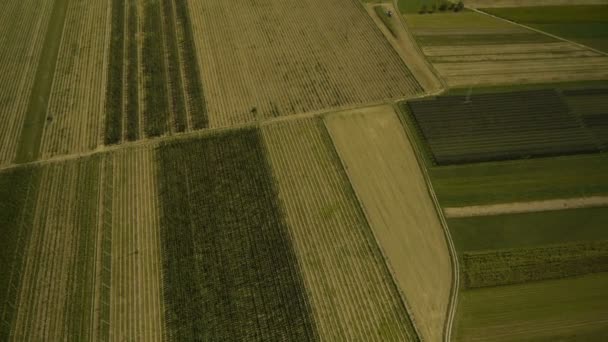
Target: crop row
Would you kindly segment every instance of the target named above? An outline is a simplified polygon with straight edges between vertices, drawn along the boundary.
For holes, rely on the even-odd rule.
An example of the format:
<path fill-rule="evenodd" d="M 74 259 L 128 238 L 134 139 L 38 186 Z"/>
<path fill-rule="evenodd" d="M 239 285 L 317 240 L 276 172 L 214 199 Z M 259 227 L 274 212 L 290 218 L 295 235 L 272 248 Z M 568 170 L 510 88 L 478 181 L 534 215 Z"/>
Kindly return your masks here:
<path fill-rule="evenodd" d="M 187 127 L 187 116 L 184 99 L 182 79 L 180 72 L 179 54 L 177 44 L 175 18 L 173 7 L 173 0 L 161 0 L 162 8 L 163 26 L 163 30 L 167 59 L 167 69 L 170 85 L 169 89 L 170 95 L 171 111 L 174 117 L 174 130 L 178 132 L 183 132 Z"/>
<path fill-rule="evenodd" d="M 310 315 L 309 306 L 287 229 L 277 202 L 270 172 L 257 131 L 251 130 L 224 133 L 199 140 L 182 141 L 178 144 L 162 144 L 157 151 L 159 163 L 158 181 L 161 211 L 161 237 L 165 309 L 165 318 L 169 336 L 176 340 L 314 340 L 315 331 Z"/>
<path fill-rule="evenodd" d="M 179 41 L 182 65 L 185 78 L 186 97 L 191 118 L 195 129 L 199 129 L 208 127 L 207 107 L 200 75 L 194 39 L 187 1 L 174 0 L 177 22 L 183 35 Z"/>
<path fill-rule="evenodd" d="M 30 167 L 16 169 L 0 174 L 0 233 L 2 237 L 0 241 L 0 290 L 0 340 L 7 341 L 9 338 L 11 326 L 15 315 L 17 298 L 22 274 L 21 270 L 25 259 L 25 251 L 30 234 L 34 217 L 33 213 L 37 195 L 38 184 L 40 180 L 40 174 L 37 168 Z"/>
<path fill-rule="evenodd" d="M 138 22 L 137 3 L 129 0 L 128 5 L 127 30 L 128 34 L 127 41 L 127 64 L 126 87 L 127 98 L 126 113 L 127 117 L 126 137 L 128 141 L 133 141 L 139 139 L 139 99 L 138 91 L 139 87 L 138 74 L 138 44 L 136 39 Z"/>
<path fill-rule="evenodd" d="M 123 70 L 124 40 L 124 3 L 120 0 L 113 0 L 111 4 L 112 8 L 110 50 L 109 54 L 108 77 L 106 92 L 106 113 L 104 143 L 107 145 L 120 142 L 122 133 L 122 116 L 123 98 L 122 94 L 123 86 Z"/>
<path fill-rule="evenodd" d="M 441 97 L 431 100 L 410 101 L 404 111 L 409 113 L 414 120 L 417 129 L 428 145 L 437 164 L 442 165 L 568 154 L 597 152 L 600 148 L 589 132 L 568 108 L 555 91 L 531 91 L 497 94 L 485 94 L 469 97 L 459 96 Z"/>
<path fill-rule="evenodd" d="M 555 279 L 591 273 L 608 271 L 608 241 L 585 242 L 529 248 L 496 250 L 476 252 L 466 252 L 462 254 L 463 264 L 463 279 L 465 287 L 470 288 L 496 286 L 548 279 Z"/>
<path fill-rule="evenodd" d="M 161 7 L 159 1 L 148 0 L 144 2 L 144 30 L 142 50 L 145 98 L 144 115 L 144 123 L 145 131 L 147 136 L 158 136 L 164 134 L 167 130 L 167 123 L 169 107 L 166 91 L 167 82 L 166 78 L 165 51 L 163 44 L 163 28 Z"/>

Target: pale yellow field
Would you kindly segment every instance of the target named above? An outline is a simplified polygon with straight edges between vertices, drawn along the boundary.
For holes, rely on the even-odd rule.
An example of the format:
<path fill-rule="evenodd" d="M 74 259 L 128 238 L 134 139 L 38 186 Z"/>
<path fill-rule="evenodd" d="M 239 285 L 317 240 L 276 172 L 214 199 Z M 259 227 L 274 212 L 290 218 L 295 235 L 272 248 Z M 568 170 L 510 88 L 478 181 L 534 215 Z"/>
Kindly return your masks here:
<path fill-rule="evenodd" d="M 452 276 L 449 251 L 443 229 L 413 149 L 397 116 L 390 105 L 343 112 L 326 116 L 325 121 L 338 153 L 344 164 L 355 191 L 363 206 L 373 232 L 381 247 L 394 276 L 405 297 L 414 317 L 414 322 L 425 341 L 442 341 L 450 299 Z"/>
<path fill-rule="evenodd" d="M 421 92 L 421 88 L 398 55 L 381 33 L 358 0 L 264 0 L 253 2 L 214 0 L 201 1 L 189 0 L 194 35 L 211 127 L 226 126 L 272 117 L 378 101 L 386 99 L 411 96 Z"/>
<path fill-rule="evenodd" d="M 30 97 L 47 27 L 49 23 L 50 13 L 53 7 L 53 1 L 19 0 L 4 0 L 2 4 L 2 11 L 0 11 L 0 47 L 0 165 L 10 164 L 14 159 Z"/>
<path fill-rule="evenodd" d="M 48 114 L 53 120 L 46 123 L 42 139 L 40 156 L 45 159 L 60 154 L 69 154 L 93 150 L 103 142 L 103 127 L 106 78 L 107 44 L 110 33 L 108 11 L 111 4 L 107 1 L 98 1 L 86 2 L 70 1 L 67 9 L 66 22 L 62 39 L 49 103 Z"/>
<path fill-rule="evenodd" d="M 263 126 L 263 134 L 284 212 L 312 308 L 314 318 L 321 340 L 332 341 L 411 341 L 407 326 L 407 313 L 370 230 L 335 152 L 322 121 L 316 118 L 298 120 L 292 120 Z"/>
<path fill-rule="evenodd" d="M 111 340 L 124 341 L 159 341 L 163 339 L 164 329 L 164 318 L 162 299 L 162 263 L 160 252 L 159 212 L 154 153 L 153 148 L 139 148 L 119 151 L 113 154 L 112 214 L 111 252 L 112 266 L 111 264 L 110 333 Z"/>

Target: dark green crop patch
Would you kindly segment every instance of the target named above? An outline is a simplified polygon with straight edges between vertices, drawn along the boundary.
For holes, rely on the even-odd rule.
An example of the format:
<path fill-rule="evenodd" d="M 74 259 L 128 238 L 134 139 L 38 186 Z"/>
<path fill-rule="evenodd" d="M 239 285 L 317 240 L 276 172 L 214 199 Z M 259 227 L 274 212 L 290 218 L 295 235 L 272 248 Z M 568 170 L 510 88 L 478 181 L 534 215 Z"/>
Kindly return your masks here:
<path fill-rule="evenodd" d="M 265 158 L 262 142 L 256 129 L 223 133 L 205 138 L 162 144 L 157 151 L 159 167 L 158 182 L 160 191 L 163 286 L 168 334 L 175 340 L 237 341 L 303 341 L 315 339 L 316 335 L 300 273 L 288 232 L 277 201 L 270 169 Z"/>

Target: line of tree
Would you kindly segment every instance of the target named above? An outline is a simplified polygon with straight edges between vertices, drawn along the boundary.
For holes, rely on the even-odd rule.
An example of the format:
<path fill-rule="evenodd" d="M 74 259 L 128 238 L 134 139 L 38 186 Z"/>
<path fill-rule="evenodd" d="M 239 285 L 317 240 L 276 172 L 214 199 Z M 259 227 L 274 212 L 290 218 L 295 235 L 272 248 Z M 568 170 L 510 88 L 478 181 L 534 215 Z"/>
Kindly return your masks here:
<path fill-rule="evenodd" d="M 421 6 L 420 14 L 424 14 L 428 13 L 430 14 L 438 11 L 443 12 L 449 11 L 458 12 L 462 11 L 464 8 L 464 4 L 462 0 L 457 3 L 454 3 L 450 1 L 442 1 L 439 5 L 436 3 L 432 4 L 430 7 L 425 4 Z"/>

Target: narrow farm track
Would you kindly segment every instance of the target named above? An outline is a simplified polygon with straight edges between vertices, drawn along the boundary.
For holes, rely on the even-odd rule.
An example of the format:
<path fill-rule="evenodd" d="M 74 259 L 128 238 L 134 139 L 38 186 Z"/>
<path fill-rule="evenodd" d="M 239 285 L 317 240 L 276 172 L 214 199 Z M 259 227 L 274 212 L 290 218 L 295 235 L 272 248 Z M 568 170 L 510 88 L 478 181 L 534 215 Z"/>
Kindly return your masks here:
<path fill-rule="evenodd" d="M 523 213 L 546 211 L 562 210 L 580 208 L 587 208 L 608 206 L 608 196 L 593 196 L 591 197 L 570 198 L 562 199 L 556 199 L 541 201 L 519 202 L 505 203 L 486 205 L 480 205 L 461 207 L 450 207 L 442 208 L 447 218 L 458 218 L 480 216 Z"/>
<path fill-rule="evenodd" d="M 100 1 L 90 4 L 78 1 L 71 1 L 68 6 L 62 42 L 60 47 L 55 75 L 56 80 L 51 91 L 49 102 L 48 114 L 51 120 L 46 123 L 41 145 L 41 158 L 49 158 L 53 156 L 87 151 L 96 148 L 101 130 L 99 117 L 104 117 L 105 61 L 106 42 L 109 35 L 107 18 L 106 14 L 109 8 L 108 2 Z"/>
<path fill-rule="evenodd" d="M 3 47 L 0 51 L 0 104 L 0 165 L 10 164 L 15 158 L 29 100 L 42 50 L 43 43 L 54 1 L 44 1 L 42 4 L 34 0 L 12 0 L 3 2 L 3 10 L 0 16 L 0 43 Z"/>
<path fill-rule="evenodd" d="M 277 182 L 279 197 L 284 208 L 287 222 L 311 303 L 314 318 L 322 340 L 353 340 L 382 341 L 386 340 L 415 341 L 417 337 L 408 319 L 408 315 L 356 200 L 321 121 L 315 117 L 299 120 L 291 120 L 262 126 L 266 147 Z"/>
<path fill-rule="evenodd" d="M 145 148 L 117 152 L 112 155 L 114 177 L 112 207 L 112 248 L 110 316 L 110 340 L 134 340 L 159 341 L 163 339 L 164 327 L 160 265 L 159 214 L 157 201 L 154 150 Z"/>

